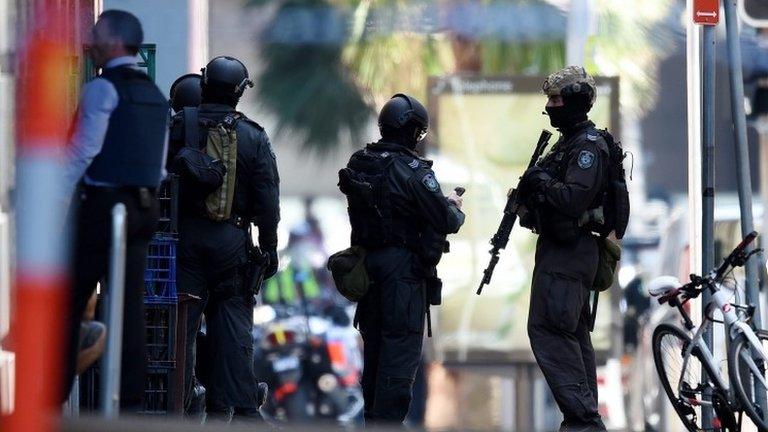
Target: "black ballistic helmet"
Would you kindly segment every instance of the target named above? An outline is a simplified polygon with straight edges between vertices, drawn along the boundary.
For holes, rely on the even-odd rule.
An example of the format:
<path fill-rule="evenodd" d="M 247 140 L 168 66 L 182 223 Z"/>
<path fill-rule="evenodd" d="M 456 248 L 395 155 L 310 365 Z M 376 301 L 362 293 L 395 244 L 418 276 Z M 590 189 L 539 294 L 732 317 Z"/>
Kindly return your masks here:
<path fill-rule="evenodd" d="M 170 89 L 170 101 L 172 109 L 176 112 L 180 111 L 185 107 L 196 107 L 200 104 L 202 91 L 201 86 L 202 75 L 189 73 L 181 76 L 173 83 Z"/>
<path fill-rule="evenodd" d="M 213 87 L 229 93 L 238 98 L 242 95 L 246 87 L 253 87 L 253 83 L 249 78 L 248 70 L 242 62 L 234 57 L 226 56 L 218 56 L 211 60 L 205 67 L 201 69 L 202 75 L 202 88 Z"/>
<path fill-rule="evenodd" d="M 424 138 L 428 130 L 429 118 L 426 108 L 416 99 L 404 94 L 396 94 L 384 105 L 380 112 L 378 120 L 378 125 L 383 138 L 388 139 L 402 140 L 407 145 L 413 147 Z"/>

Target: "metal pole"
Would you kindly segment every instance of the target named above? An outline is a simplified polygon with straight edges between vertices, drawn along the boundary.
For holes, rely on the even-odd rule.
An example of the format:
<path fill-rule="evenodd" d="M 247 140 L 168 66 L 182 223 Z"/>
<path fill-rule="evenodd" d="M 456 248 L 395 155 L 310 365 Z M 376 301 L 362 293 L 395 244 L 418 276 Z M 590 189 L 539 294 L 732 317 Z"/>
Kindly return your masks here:
<path fill-rule="evenodd" d="M 583 66 L 585 61 L 585 47 L 589 34 L 590 10 L 590 0 L 570 0 L 570 8 L 567 20 L 566 45 L 566 61 L 567 65 L 574 65 Z"/>
<path fill-rule="evenodd" d="M 69 395 L 68 399 L 65 405 L 64 415 L 71 418 L 78 418 L 80 415 L 80 403 L 79 405 L 80 397 L 80 387 L 79 376 L 75 376 L 72 388 Z"/>
<path fill-rule="evenodd" d="M 122 346 L 123 324 L 123 314 L 125 287 L 126 231 L 126 208 L 124 204 L 118 202 L 112 210 L 112 234 L 110 254 L 109 275 L 107 294 L 107 324 L 108 332 L 101 381 L 101 406 L 104 417 L 109 419 L 117 417 L 119 413 Z"/>
<path fill-rule="evenodd" d="M 515 379 L 514 377 L 515 419 L 515 431 L 527 431 L 534 430 L 535 426 L 535 395 L 534 391 L 535 377 L 535 373 L 532 365 L 520 364 L 514 367 Z"/>
<path fill-rule="evenodd" d="M 746 118 L 744 107 L 744 93 L 742 63 L 738 17 L 736 9 L 736 0 L 724 0 L 724 6 L 728 51 L 728 60 L 730 76 L 731 106 L 736 149 L 736 165 L 741 221 L 742 237 L 754 230 L 752 207 L 752 193 Z M 747 302 L 756 306 L 753 318 L 754 327 L 762 328 L 758 278 L 760 265 L 765 262 L 761 253 L 755 257 L 749 260 L 745 266 L 746 276 L 746 292 Z M 766 400 L 766 391 L 756 380 L 755 385 L 756 399 L 764 413 L 768 404 Z M 747 253 L 754 248 L 749 247 Z"/>
<path fill-rule="evenodd" d="M 731 104 L 736 150 L 736 160 L 742 235 L 746 236 L 750 232 L 754 230 L 752 207 L 752 194 L 747 135 L 746 115 L 744 109 L 744 94 L 741 51 L 738 18 L 736 10 L 736 0 L 726 0 L 724 4 L 728 47 L 728 61 L 730 73 Z M 759 308 L 758 266 L 763 260 L 761 255 L 750 260 L 746 266 L 746 287 L 748 301 Z M 761 328 L 761 312 L 757 309 L 753 321 L 756 327 Z"/>
<path fill-rule="evenodd" d="M 703 30 L 702 45 L 702 148 L 701 160 L 702 166 L 701 172 L 702 180 L 701 184 L 702 204 L 702 257 L 702 267 L 705 271 L 714 268 L 714 215 L 715 173 L 714 159 L 715 153 L 714 123 L 715 117 L 715 26 L 704 26 Z M 713 418 L 713 410 L 708 407 L 702 407 L 702 421 L 705 428 L 711 427 Z M 706 318 L 706 306 L 711 300 L 711 294 L 705 290 L 702 297 L 702 323 Z M 711 350 L 713 345 L 713 336 L 711 327 L 704 335 L 704 341 Z M 712 396 L 710 388 L 704 391 L 704 399 L 711 400 Z M 702 366 L 702 376 L 706 379 L 706 371 Z"/>

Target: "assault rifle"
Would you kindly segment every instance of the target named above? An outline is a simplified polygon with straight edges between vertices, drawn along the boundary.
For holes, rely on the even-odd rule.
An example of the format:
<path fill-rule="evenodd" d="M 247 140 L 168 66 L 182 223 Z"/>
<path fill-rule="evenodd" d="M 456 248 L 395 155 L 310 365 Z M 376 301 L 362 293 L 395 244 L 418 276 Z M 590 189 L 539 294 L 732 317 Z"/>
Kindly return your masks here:
<path fill-rule="evenodd" d="M 520 208 L 520 204 L 518 201 L 518 188 L 509 190 L 507 197 L 507 201 L 503 213 L 503 218 L 497 231 L 490 242 L 493 247 L 490 251 L 491 259 L 488 266 L 483 273 L 483 278 L 477 291 L 477 295 L 481 294 L 484 286 L 490 283 L 495 268 L 499 260 L 499 256 L 500 250 L 505 248 L 509 240 L 509 237 L 517 219 Z M 548 145 L 552 135 L 548 130 L 543 130 L 540 136 L 534 152 L 528 166 L 529 169 L 536 164 Z"/>

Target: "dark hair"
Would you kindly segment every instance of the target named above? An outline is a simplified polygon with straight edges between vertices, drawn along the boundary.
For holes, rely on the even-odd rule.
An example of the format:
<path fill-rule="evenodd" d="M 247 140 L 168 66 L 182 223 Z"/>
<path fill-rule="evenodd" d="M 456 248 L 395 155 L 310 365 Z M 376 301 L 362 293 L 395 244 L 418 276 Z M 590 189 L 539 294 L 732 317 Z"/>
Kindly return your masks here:
<path fill-rule="evenodd" d="M 99 20 L 104 20 L 108 27 L 111 34 L 121 39 L 127 51 L 133 55 L 137 54 L 144 38 L 142 26 L 138 18 L 134 15 L 125 11 L 112 9 L 105 11 L 99 15 Z"/>

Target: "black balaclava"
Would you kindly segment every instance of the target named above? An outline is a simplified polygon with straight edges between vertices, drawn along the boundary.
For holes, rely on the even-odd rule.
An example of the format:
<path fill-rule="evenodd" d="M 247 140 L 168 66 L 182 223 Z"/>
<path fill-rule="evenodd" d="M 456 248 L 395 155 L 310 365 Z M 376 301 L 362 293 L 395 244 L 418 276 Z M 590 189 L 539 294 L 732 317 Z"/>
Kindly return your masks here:
<path fill-rule="evenodd" d="M 588 120 L 587 114 L 591 108 L 590 97 L 584 94 L 577 94 L 563 97 L 563 105 L 558 107 L 551 107 L 547 106 L 545 109 L 550 119 L 551 125 L 561 131 L 572 127 Z"/>

